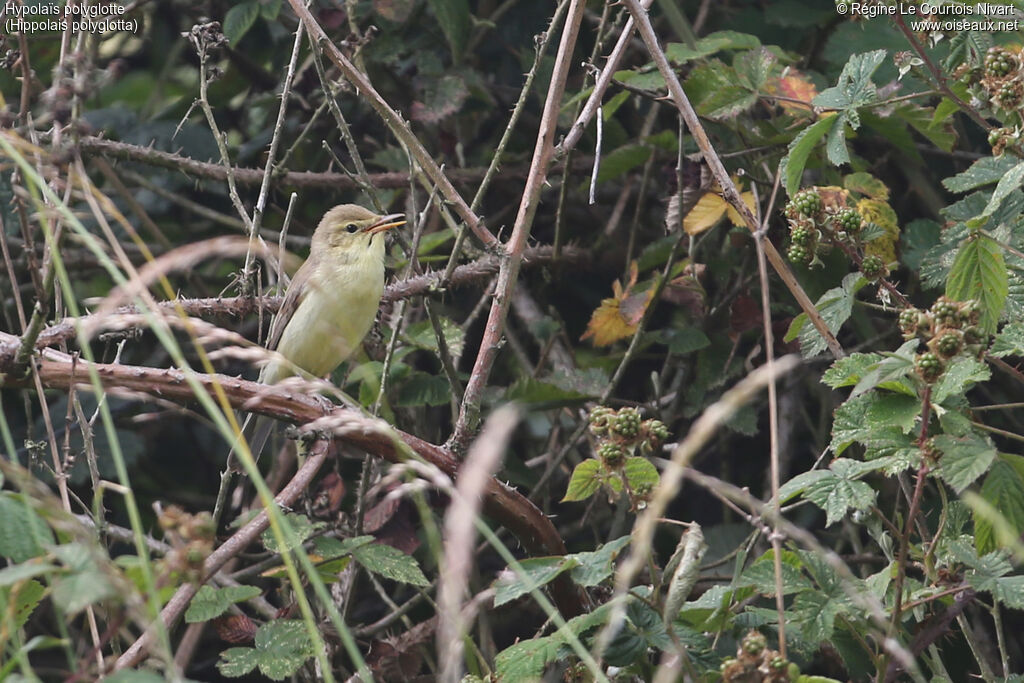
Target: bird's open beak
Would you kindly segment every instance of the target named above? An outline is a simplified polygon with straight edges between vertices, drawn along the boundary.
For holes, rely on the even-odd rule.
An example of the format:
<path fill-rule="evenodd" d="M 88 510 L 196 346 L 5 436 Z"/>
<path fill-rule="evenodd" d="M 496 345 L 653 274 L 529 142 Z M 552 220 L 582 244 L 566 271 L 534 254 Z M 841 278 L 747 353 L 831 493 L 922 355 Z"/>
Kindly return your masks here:
<path fill-rule="evenodd" d="M 363 230 L 369 234 L 374 234 L 386 231 L 405 224 L 404 214 L 391 214 L 380 218 L 375 222 Z"/>

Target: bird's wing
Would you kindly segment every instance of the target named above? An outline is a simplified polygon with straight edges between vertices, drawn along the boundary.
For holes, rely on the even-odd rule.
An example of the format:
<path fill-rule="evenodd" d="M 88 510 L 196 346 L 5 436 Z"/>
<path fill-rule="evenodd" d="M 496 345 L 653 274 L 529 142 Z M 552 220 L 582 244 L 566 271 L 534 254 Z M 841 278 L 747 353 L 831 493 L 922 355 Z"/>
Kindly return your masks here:
<path fill-rule="evenodd" d="M 266 344 L 267 349 L 276 350 L 284 330 L 294 314 L 306 292 L 308 281 L 314 269 L 314 259 L 311 255 L 303 264 L 292 279 L 285 293 L 285 297 L 279 310 L 273 319 Z"/>

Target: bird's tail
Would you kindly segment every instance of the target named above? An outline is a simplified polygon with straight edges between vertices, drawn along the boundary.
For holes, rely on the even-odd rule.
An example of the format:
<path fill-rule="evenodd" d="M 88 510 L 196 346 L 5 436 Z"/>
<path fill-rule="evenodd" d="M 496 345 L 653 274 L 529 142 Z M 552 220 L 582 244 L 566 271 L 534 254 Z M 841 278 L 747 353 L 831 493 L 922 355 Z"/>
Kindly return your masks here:
<path fill-rule="evenodd" d="M 273 430 L 275 423 L 273 419 L 266 416 L 249 413 L 245 419 L 240 430 L 241 436 L 247 442 L 254 461 L 258 460 Z M 229 454 L 227 466 L 234 471 L 238 472 L 242 471 L 238 458 L 239 444 L 236 443 Z"/>

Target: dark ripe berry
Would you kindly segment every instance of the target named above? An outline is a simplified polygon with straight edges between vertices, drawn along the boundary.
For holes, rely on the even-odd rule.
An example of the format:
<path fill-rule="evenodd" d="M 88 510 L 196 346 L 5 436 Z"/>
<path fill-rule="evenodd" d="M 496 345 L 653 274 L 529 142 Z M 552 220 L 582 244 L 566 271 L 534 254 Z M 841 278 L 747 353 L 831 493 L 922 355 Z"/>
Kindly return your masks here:
<path fill-rule="evenodd" d="M 767 640 L 765 636 L 759 632 L 755 631 L 750 631 L 743 639 L 741 645 L 743 652 L 752 655 L 757 655 L 764 651 L 767 646 Z"/>
<path fill-rule="evenodd" d="M 918 356 L 916 362 L 916 368 L 918 373 L 925 382 L 931 383 L 937 380 L 942 374 L 944 370 L 944 365 L 941 359 L 935 354 L 931 352 L 925 352 Z"/>
<path fill-rule="evenodd" d="M 607 435 L 611 419 L 615 414 L 613 410 L 604 406 L 598 406 L 591 411 L 589 417 L 589 427 L 591 432 L 596 436 L 602 436 Z"/>
<path fill-rule="evenodd" d="M 873 255 L 864 256 L 860 269 L 863 275 L 870 280 L 874 280 L 886 274 L 886 267 L 884 262 L 880 257 Z"/>
<path fill-rule="evenodd" d="M 994 47 L 989 49 L 985 59 L 985 72 L 986 76 L 997 78 L 1003 77 L 1007 75 L 1017 68 L 1017 61 L 1013 54 L 1002 48 Z"/>
<path fill-rule="evenodd" d="M 612 442 L 604 442 L 598 447 L 597 455 L 606 466 L 610 468 L 616 468 L 622 465 L 627 456 L 626 450 L 622 445 Z"/>
<path fill-rule="evenodd" d="M 630 439 L 634 438 L 639 434 L 642 421 L 639 411 L 634 408 L 628 407 L 620 409 L 611 422 L 611 429 L 612 433 L 626 439 Z"/>
<path fill-rule="evenodd" d="M 856 233 L 860 230 L 862 223 L 862 217 L 855 209 L 847 208 L 838 212 L 835 216 L 835 220 L 840 229 L 848 233 Z"/>
<path fill-rule="evenodd" d="M 822 211 L 823 207 L 823 203 L 821 198 L 817 191 L 813 190 L 804 190 L 797 193 L 791 201 L 791 203 L 798 213 L 807 217 L 814 217 Z"/>
<path fill-rule="evenodd" d="M 913 336 L 917 331 L 920 312 L 917 308 L 907 308 L 900 313 L 899 320 L 899 329 L 906 335 Z"/>
<path fill-rule="evenodd" d="M 804 247 L 798 244 L 792 244 L 787 251 L 787 257 L 793 263 L 805 265 L 811 261 L 811 252 Z"/>

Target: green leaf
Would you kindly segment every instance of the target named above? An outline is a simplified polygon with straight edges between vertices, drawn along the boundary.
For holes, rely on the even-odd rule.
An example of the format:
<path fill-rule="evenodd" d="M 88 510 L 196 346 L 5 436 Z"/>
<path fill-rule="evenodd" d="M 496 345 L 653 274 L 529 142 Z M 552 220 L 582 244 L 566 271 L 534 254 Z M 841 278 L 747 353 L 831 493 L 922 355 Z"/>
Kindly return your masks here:
<path fill-rule="evenodd" d="M 1024 457 L 1016 455 L 1000 454 L 991 467 L 980 489 L 980 496 L 1002 515 L 1013 536 L 1019 538 L 1024 532 Z M 992 523 L 984 516 L 974 515 L 975 541 L 979 553 L 991 552 L 1001 546 L 994 531 Z"/>
<path fill-rule="evenodd" d="M 996 331 L 997 323 L 1003 311 L 1008 293 L 1008 275 L 1001 247 L 992 239 L 983 235 L 977 235 L 969 238 L 961 247 L 950 272 L 946 289 L 946 297 L 958 301 L 977 300 L 981 306 L 981 317 L 980 324 L 990 335 Z"/>
<path fill-rule="evenodd" d="M 472 23 L 469 4 L 468 0 L 428 0 L 429 5 L 433 11 L 450 47 L 453 58 L 457 61 L 460 59 L 468 38 Z"/>
<path fill-rule="evenodd" d="M 603 480 L 608 474 L 602 462 L 596 459 L 590 458 L 578 464 L 574 469 L 569 482 L 566 493 L 561 502 L 567 502 L 584 500 L 595 494 L 600 488 Z"/>
<path fill-rule="evenodd" d="M 803 496 L 826 512 L 826 527 L 842 519 L 849 509 L 864 510 L 873 504 L 877 493 L 869 484 L 855 479 L 856 471 L 848 464 L 853 461 L 838 459 L 833 462 L 828 471 L 831 475 L 819 478 L 808 486 L 804 492 Z"/>
<path fill-rule="evenodd" d="M 988 366 L 972 357 L 966 358 L 957 358 L 954 362 L 950 363 L 933 390 L 931 399 L 935 403 L 940 404 L 950 397 L 959 395 L 967 391 L 973 384 L 991 379 L 991 372 Z"/>
<path fill-rule="evenodd" d="M 949 191 L 961 193 L 1000 181 L 1005 175 L 1019 163 L 1018 159 L 1010 154 L 1002 157 L 984 157 L 975 162 L 966 170 L 942 181 L 943 186 Z"/>
<path fill-rule="evenodd" d="M 266 548 L 273 552 L 281 552 L 285 550 L 291 550 L 301 546 L 315 531 L 324 526 L 322 522 L 313 523 L 304 515 L 289 512 L 284 518 L 287 522 L 282 530 L 285 541 L 283 548 L 279 545 L 272 528 L 268 528 L 262 533 L 261 538 Z"/>
<path fill-rule="evenodd" d="M 650 146 L 642 144 L 630 144 L 619 147 L 602 158 L 598 176 L 598 183 L 603 183 L 615 179 L 644 164 L 650 157 L 654 150 Z"/>
<path fill-rule="evenodd" d="M 850 121 L 846 113 L 841 113 L 829 131 L 826 143 L 826 151 L 829 161 L 836 166 L 849 163 L 850 159 L 846 144 L 846 124 Z"/>
<path fill-rule="evenodd" d="M 901 252 L 901 261 L 909 270 L 916 271 L 920 269 L 928 251 L 942 242 L 942 229 L 938 223 L 929 219 L 915 219 L 904 226 L 901 232 L 902 247 Z"/>
<path fill-rule="evenodd" d="M 818 300 L 815 305 L 827 328 L 835 335 L 852 313 L 854 299 L 857 292 L 867 281 L 857 273 L 851 273 L 844 277 L 840 287 L 829 289 Z M 825 340 L 809 322 L 805 313 L 801 313 L 793 320 L 784 340 L 789 341 L 798 337 L 801 345 L 801 352 L 806 358 L 816 355 L 828 348 Z"/>
<path fill-rule="evenodd" d="M 241 39 L 250 29 L 260 14 L 260 3 L 256 0 L 250 0 L 231 7 L 224 16 L 223 31 L 232 46 L 236 46 Z"/>
<path fill-rule="evenodd" d="M 1006 198 L 1008 196 L 1019 188 L 1024 180 L 1024 162 L 1020 162 L 1011 169 L 1003 174 L 999 180 L 998 184 L 983 212 L 975 220 L 977 225 L 983 224 L 986 219 L 994 214 Z"/>
<path fill-rule="evenodd" d="M 770 549 L 760 557 L 755 560 L 743 573 L 740 579 L 741 584 L 749 584 L 754 586 L 761 595 L 774 596 L 776 592 L 774 558 L 774 551 Z M 813 588 L 812 583 L 802 574 L 802 564 L 797 554 L 791 551 L 784 550 L 781 555 L 783 595 L 788 595 Z"/>
<path fill-rule="evenodd" d="M 376 540 L 374 536 L 370 535 L 363 535 L 355 537 L 349 538 L 342 540 L 336 538 L 324 536 L 318 537 L 313 540 L 313 551 L 325 561 L 335 559 L 344 555 L 350 554 L 356 549 L 365 545 L 372 543 Z"/>
<path fill-rule="evenodd" d="M 824 116 L 800 132 L 789 144 L 787 154 L 782 163 L 786 191 L 791 196 L 795 195 L 801 184 L 803 174 L 808 158 L 814 148 L 839 120 L 837 115 Z"/>
<path fill-rule="evenodd" d="M 866 172 L 855 172 L 844 176 L 843 185 L 848 190 L 867 196 L 869 198 L 881 201 L 888 201 L 891 192 L 884 182 Z"/>
<path fill-rule="evenodd" d="M 739 84 L 739 79 L 734 69 L 717 60 L 712 60 L 693 69 L 684 84 L 684 89 L 700 115 L 716 120 L 732 118 L 755 104 L 757 100 L 757 93 Z"/>
<path fill-rule="evenodd" d="M 544 586 L 566 571 L 578 566 L 578 561 L 570 556 L 562 557 L 550 557 L 530 558 L 523 560 L 519 563 L 523 573 L 507 569 L 496 579 L 493 585 L 495 589 L 494 606 L 498 607 Z"/>
<path fill-rule="evenodd" d="M 27 623 L 28 619 L 45 595 L 47 589 L 39 582 L 31 578 L 14 586 L 3 585 L 0 589 L 0 605 L 4 606 L 5 616 L 12 616 L 15 628 L 21 628 Z M 17 566 L 6 568 L 14 570 Z M 2 670 L 0 670 L 0 678 L 2 678 Z"/>
<path fill-rule="evenodd" d="M 8 587 L 38 576 L 44 575 L 59 569 L 56 565 L 40 562 L 26 562 L 13 565 L 0 569 L 0 587 Z"/>
<path fill-rule="evenodd" d="M 405 331 L 405 337 L 409 343 L 419 348 L 437 353 L 439 349 L 438 340 L 430 319 L 411 324 Z M 465 333 L 457 323 L 445 316 L 438 316 L 446 347 L 453 356 L 461 356 L 465 346 Z M 447 241 L 451 236 L 450 231 L 446 230 L 434 235 L 440 234 Z M 421 252 L 424 244 L 421 241 Z"/>
<path fill-rule="evenodd" d="M 945 434 L 934 437 L 935 445 L 942 453 L 936 473 L 957 493 L 961 492 L 988 470 L 996 457 L 996 450 L 989 439 L 973 434 L 958 438 Z"/>
<path fill-rule="evenodd" d="M 886 58 L 886 50 L 876 50 L 871 52 L 852 55 L 845 64 L 836 86 L 827 89 L 814 98 L 813 104 L 820 107 L 843 110 L 871 103 L 876 100 L 876 89 L 870 78 Z"/>
<path fill-rule="evenodd" d="M 565 647 L 566 637 L 560 629 L 550 636 L 540 637 L 522 641 L 507 648 L 498 654 L 495 659 L 495 669 L 500 681 L 529 681 L 538 680 L 549 663 L 567 655 L 568 651 Z M 591 612 L 571 619 L 566 624 L 566 629 L 577 637 L 606 622 L 610 608 L 610 604 L 604 604 Z"/>
<path fill-rule="evenodd" d="M 232 604 L 245 601 L 260 595 L 261 591 L 257 586 L 232 586 L 216 589 L 209 585 L 203 585 L 192 600 L 185 615 L 185 622 L 190 623 L 197 623 L 216 618 L 228 610 Z"/>
<path fill-rule="evenodd" d="M 107 574 L 98 565 L 93 553 L 98 551 L 78 543 L 70 543 L 53 548 L 53 552 L 67 568 L 67 573 L 53 580 L 53 600 L 61 609 L 69 614 L 74 615 L 88 606 L 117 595 L 117 591 Z"/>
<path fill-rule="evenodd" d="M 697 41 L 693 49 L 681 43 L 668 43 L 665 47 L 665 53 L 669 60 L 677 64 L 684 64 L 689 61 L 708 56 L 723 50 L 730 50 L 753 49 L 760 46 L 760 40 L 754 35 L 725 30 L 711 33 Z"/>
<path fill-rule="evenodd" d="M 1024 356 L 1024 322 L 1012 322 L 1003 327 L 996 336 L 988 353 L 992 356 L 996 357 L 1015 356 Z"/>
<path fill-rule="evenodd" d="M 268 623 L 260 627 L 255 635 L 255 648 L 231 648 L 221 653 L 221 658 L 217 666 L 221 674 L 228 677 L 239 677 L 245 675 L 258 666 L 262 674 L 275 681 L 279 681 L 295 674 L 305 661 L 314 655 L 313 645 L 303 621 L 279 619 Z"/>
<path fill-rule="evenodd" d="M 445 376 L 432 375 L 420 372 L 416 372 L 407 379 L 400 387 L 395 404 L 400 407 L 439 406 L 448 404 L 451 399 L 451 387 Z"/>
<path fill-rule="evenodd" d="M 44 554 L 46 548 L 54 543 L 53 535 L 46 523 L 27 503 L 21 495 L 5 492 L 0 495 L 0 531 L 0 556 L 7 557 L 16 564 Z"/>
<path fill-rule="evenodd" d="M 261 17 L 268 21 L 275 21 L 278 17 L 283 0 L 267 0 L 261 4 L 261 8 L 260 11 Z"/>
<path fill-rule="evenodd" d="M 884 354 L 884 357 L 859 379 L 851 393 L 851 397 L 856 396 L 878 387 L 916 397 L 916 392 L 902 380 L 914 371 L 914 355 L 918 343 L 916 339 L 905 342 L 897 351 Z"/>
<path fill-rule="evenodd" d="M 763 46 L 737 56 L 733 63 L 733 67 L 745 86 L 754 92 L 760 90 L 767 80 L 777 59 L 775 55 Z"/>
<path fill-rule="evenodd" d="M 632 536 L 628 535 L 604 544 L 598 550 L 576 553 L 570 556 L 577 562 L 576 566 L 571 569 L 571 578 L 578 584 L 585 587 L 596 586 L 612 575 L 613 563 L 623 548 L 632 540 Z"/>
<path fill-rule="evenodd" d="M 689 326 L 672 329 L 666 331 L 667 344 L 670 352 L 677 355 L 682 355 L 696 351 L 706 347 L 710 345 L 710 340 L 704 332 L 697 327 Z"/>
<path fill-rule="evenodd" d="M 396 548 L 379 543 L 373 543 L 357 547 L 352 551 L 352 555 L 364 568 L 385 578 L 417 586 L 429 586 L 430 582 L 426 578 L 415 559 Z"/>
<path fill-rule="evenodd" d="M 778 495 L 781 503 L 785 503 L 796 496 L 801 494 L 818 481 L 834 476 L 829 470 L 811 470 L 799 474 L 795 476 L 780 487 Z"/>
<path fill-rule="evenodd" d="M 630 488 L 635 493 L 639 491 L 650 491 L 658 485 L 660 478 L 657 469 L 647 458 L 637 456 L 627 458 L 623 471 Z"/>
<path fill-rule="evenodd" d="M 857 384 L 864 375 L 882 360 L 882 355 L 875 353 L 854 353 L 834 361 L 830 367 L 823 375 L 821 382 L 834 389 Z"/>
<path fill-rule="evenodd" d="M 895 427 L 905 434 L 913 428 L 920 411 L 920 401 L 913 397 L 899 394 L 884 394 L 874 391 L 857 396 L 848 400 L 836 410 L 833 423 L 831 448 L 836 455 L 841 454 L 851 443 L 868 439 L 885 427 Z"/>

